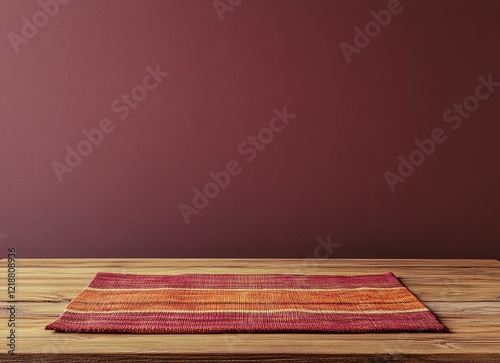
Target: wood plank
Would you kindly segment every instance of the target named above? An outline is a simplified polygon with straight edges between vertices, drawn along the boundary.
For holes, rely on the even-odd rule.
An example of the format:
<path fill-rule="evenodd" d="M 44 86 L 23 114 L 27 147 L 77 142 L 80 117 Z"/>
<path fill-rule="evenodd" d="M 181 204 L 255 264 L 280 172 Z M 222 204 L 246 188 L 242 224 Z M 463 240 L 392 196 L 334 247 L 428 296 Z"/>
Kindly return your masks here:
<path fill-rule="evenodd" d="M 246 354 L 250 353 L 271 354 L 300 354 L 306 352 L 310 354 L 352 354 L 369 353 L 375 355 L 394 353 L 427 354 L 447 354 L 451 353 L 472 354 L 477 353 L 498 354 L 498 338 L 496 334 L 476 333 L 471 337 L 450 333 L 446 336 L 435 334 L 416 333 L 408 334 L 270 334 L 215 334 L 211 335 L 201 334 L 173 334 L 169 335 L 161 334 L 142 335 L 137 334 L 74 334 L 50 332 L 47 338 L 27 336 L 18 342 L 18 351 L 24 353 L 93 353 L 97 352 L 120 353 L 155 352 L 187 354 L 191 353 L 220 354 L 231 352 Z"/>
<path fill-rule="evenodd" d="M 436 301 L 500 301 L 500 280 L 493 277 L 490 280 L 483 276 L 482 283 L 474 284 L 470 283 L 466 284 L 459 282 L 451 284 L 447 282 L 455 280 L 449 278 L 446 283 L 440 284 L 437 282 L 429 283 L 424 280 L 402 278 L 402 283 L 420 299 L 427 302 Z M 17 282 L 16 301 L 70 301 L 82 290 L 88 285 L 95 273 L 84 274 L 81 278 L 73 279 L 62 272 L 55 274 L 58 280 L 52 281 L 51 275 L 42 276 L 34 274 L 29 278 L 22 275 L 17 277 Z M 6 302 L 9 300 L 7 295 L 5 286 L 0 292 L 0 302 Z M 43 279 L 50 280 L 50 288 L 42 283 Z M 135 273 L 140 273 L 138 269 Z M 69 280 L 72 284 L 67 284 Z M 3 278 L 0 274 L 0 280 Z"/>
<path fill-rule="evenodd" d="M 473 354 L 471 359 L 461 354 L 384 354 L 375 357 L 371 354 L 324 354 L 320 355 L 306 354 L 259 354 L 249 353 L 244 355 L 240 354 L 186 354 L 164 353 L 157 354 L 153 353 L 135 354 L 130 354 L 125 357 L 120 354 L 103 354 L 90 353 L 86 354 L 45 354 L 37 356 L 37 361 L 51 363 L 65 363 L 69 362 L 82 363 L 88 363 L 92 362 L 105 363 L 111 362 L 118 363 L 122 362 L 153 363 L 176 362 L 174 363 L 197 362 L 205 363 L 222 362 L 271 363 L 281 363 L 285 362 L 296 363 L 364 363 L 395 362 L 418 363 L 428 362 L 439 363 L 498 363 L 498 355 L 484 354 Z M 18 354 L 9 361 L 14 363 L 33 362 L 31 355 Z"/>
<path fill-rule="evenodd" d="M 452 333 L 480 333 L 485 336 L 491 334 L 496 336 L 498 333 L 498 321 L 500 321 L 500 313 L 490 315 L 486 318 L 482 317 L 467 316 L 459 317 L 436 312 L 439 315 L 440 321 L 450 329 Z M 56 320 L 56 319 L 64 309 L 64 308 L 57 313 L 43 314 L 19 314 L 16 318 L 16 323 L 23 332 L 23 337 L 28 338 L 36 338 L 40 336 L 40 331 L 48 324 Z M 35 330 L 31 330 L 30 327 L 35 327 Z M 365 338 L 361 338 L 360 341 Z"/>
<path fill-rule="evenodd" d="M 445 286 L 454 285 L 458 286 L 465 285 L 500 285 L 500 278 L 488 275 L 470 276 L 445 276 L 397 276 L 401 282 L 411 284 L 414 286 L 426 285 L 431 286 Z M 19 276 L 17 274 L 17 281 L 27 286 L 36 284 L 40 281 L 45 281 L 52 284 L 63 284 L 67 281 L 69 276 L 71 276 L 71 281 L 80 284 L 85 284 L 89 282 L 96 273 L 79 273 L 75 270 L 74 273 L 63 276 L 59 274 L 49 273 L 34 273 L 29 274 L 23 273 Z M 0 276 L 7 278 L 6 273 L 0 273 Z M 3 288 L 5 291 L 5 286 Z"/>
<path fill-rule="evenodd" d="M 446 326 L 456 333 L 481 332 L 485 333 L 488 332 L 498 333 L 498 321 L 500 321 L 500 303 L 469 303 L 464 307 L 464 303 L 453 303 L 449 302 L 447 303 L 427 304 Z M 66 308 L 67 303 L 45 303 L 28 302 L 26 303 L 16 303 L 16 319 L 20 320 L 20 324 L 25 324 L 24 320 L 32 323 L 39 320 L 44 321 L 39 324 L 47 324 L 55 320 L 62 312 Z M 25 337 L 28 332 L 28 330 L 24 332 Z M 4 309 L 6 305 L 1 307 Z"/>
<path fill-rule="evenodd" d="M 417 287 L 407 286 L 413 294 L 425 303 L 435 301 L 463 301 L 467 302 L 480 301 L 492 301 L 490 302 L 500 301 L 500 296 L 497 287 L 492 287 L 483 289 L 478 287 L 471 289 L 460 291 L 438 291 L 433 287 Z M 65 301 L 70 302 L 86 285 L 78 287 L 67 286 L 63 287 L 58 291 L 52 291 L 37 286 L 37 290 L 27 290 L 23 289 L 16 292 L 16 297 L 15 301 Z M 4 293 L 4 298 L 0 299 L 0 303 L 9 301 Z"/>
<path fill-rule="evenodd" d="M 188 266 L 184 267 L 163 266 L 159 267 L 126 267 L 122 266 L 112 267 L 56 267 L 48 269 L 28 268 L 18 267 L 16 273 L 18 278 L 41 275 L 47 276 L 54 275 L 58 275 L 71 277 L 83 274 L 88 278 L 94 275 L 98 272 L 109 272 L 139 274 L 174 274 L 197 273 L 213 273 L 217 274 L 232 273 L 278 273 L 315 274 L 339 275 L 362 274 L 377 274 L 389 272 L 393 272 L 397 277 L 435 277 L 446 276 L 451 278 L 463 276 L 468 277 L 481 276 L 485 277 L 489 276 L 500 281 L 500 269 L 491 269 L 480 267 L 469 268 L 445 267 L 438 269 L 430 267 L 365 267 L 361 266 L 355 267 L 322 267 L 307 269 L 294 269 L 284 266 L 260 267 L 192 267 Z M 3 273 L 5 276 L 5 269 Z"/>

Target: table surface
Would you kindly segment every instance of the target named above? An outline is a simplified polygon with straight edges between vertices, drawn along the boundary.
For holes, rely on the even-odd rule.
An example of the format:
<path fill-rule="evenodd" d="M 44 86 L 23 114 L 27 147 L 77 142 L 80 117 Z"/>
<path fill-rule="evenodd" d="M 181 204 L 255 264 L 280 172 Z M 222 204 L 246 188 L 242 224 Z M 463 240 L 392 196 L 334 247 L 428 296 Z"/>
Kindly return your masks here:
<path fill-rule="evenodd" d="M 500 362 L 500 262 L 496 260 L 401 260 L 335 259 L 314 261 L 299 259 L 17 259 L 16 264 L 16 291 L 14 301 L 7 294 L 7 260 L 0 261 L 0 354 L 0 362 L 178 362 L 197 361 L 283 362 L 496 362 Z M 430 308 L 449 329 L 449 333 L 294 334 L 91 334 L 63 333 L 44 330 L 45 325 L 55 320 L 77 294 L 86 287 L 96 272 L 107 272 L 147 274 L 214 273 L 286 273 L 344 275 L 385 273 L 391 271 L 421 300 Z M 9 307 L 14 303 L 16 310 L 16 354 L 7 355 Z"/>

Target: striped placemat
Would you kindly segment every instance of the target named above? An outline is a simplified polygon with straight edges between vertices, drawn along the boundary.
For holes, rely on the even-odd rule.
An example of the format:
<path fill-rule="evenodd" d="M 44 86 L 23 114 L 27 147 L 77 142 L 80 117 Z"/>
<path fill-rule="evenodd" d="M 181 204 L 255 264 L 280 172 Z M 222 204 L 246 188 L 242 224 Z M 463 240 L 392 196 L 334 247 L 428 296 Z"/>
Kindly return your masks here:
<path fill-rule="evenodd" d="M 355 333 L 384 332 L 447 332 L 447 328 L 390 272 L 384 274 L 348 276 L 286 274 L 192 274 L 170 275 L 138 275 L 98 272 L 85 289 L 72 300 L 59 318 L 44 329 L 68 332 L 121 333 L 214 333 L 237 332 L 305 332 Z"/>

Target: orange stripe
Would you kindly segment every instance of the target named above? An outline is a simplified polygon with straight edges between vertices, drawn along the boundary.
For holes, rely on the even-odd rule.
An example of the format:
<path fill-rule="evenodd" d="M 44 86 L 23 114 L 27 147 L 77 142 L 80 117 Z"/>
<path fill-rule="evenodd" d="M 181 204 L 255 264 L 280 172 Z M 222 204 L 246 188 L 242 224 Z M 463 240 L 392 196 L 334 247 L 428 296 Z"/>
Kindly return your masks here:
<path fill-rule="evenodd" d="M 188 289 L 181 291 L 155 290 L 148 293 L 144 291 L 108 292 L 104 290 L 84 290 L 80 295 L 77 302 L 76 299 L 68 305 L 68 309 L 86 310 L 100 305 L 110 307 L 119 306 L 139 306 L 135 303 L 143 302 L 149 306 L 171 306 L 186 303 L 205 305 L 210 304 L 216 305 L 220 308 L 230 303 L 237 304 L 241 309 L 241 303 L 260 303 L 264 305 L 271 303 L 284 305 L 292 303 L 296 305 L 323 304 L 364 304 L 362 305 L 385 303 L 393 305 L 408 304 L 416 304 L 420 307 L 425 307 L 405 289 L 380 291 L 376 290 L 364 291 L 357 290 L 353 291 L 325 291 L 321 292 L 313 291 L 265 291 L 253 290 L 233 292 L 228 291 L 220 292 L 216 290 L 204 291 L 199 290 L 193 291 Z"/>
<path fill-rule="evenodd" d="M 401 286 L 391 287 L 380 287 L 360 286 L 362 287 L 341 288 L 343 287 L 335 288 L 330 288 L 326 287 L 308 288 L 286 287 L 282 288 L 275 287 L 271 288 L 267 287 L 249 288 L 245 288 L 241 287 L 237 288 L 205 287 L 201 288 L 202 287 L 189 288 L 190 291 L 202 290 L 207 291 L 211 291 L 215 290 L 222 291 L 251 291 L 255 290 L 264 291 L 275 291 L 279 290 L 286 291 L 341 291 L 366 290 L 382 290 L 405 289 Z M 168 290 L 173 292 L 178 291 L 186 290 L 186 287 L 168 287 L 146 288 L 114 288 L 92 287 L 87 287 L 86 290 L 100 291 L 115 292 L 144 291 Z"/>
<path fill-rule="evenodd" d="M 425 308 L 406 310 L 369 310 L 353 311 L 331 310 L 310 310 L 306 308 L 294 309 L 282 309 L 266 310 L 262 311 L 258 310 L 221 310 L 223 309 L 215 310 L 162 310 L 105 310 L 101 311 L 97 310 L 83 311 L 66 309 L 64 313 L 70 313 L 83 315 L 104 314 L 138 314 L 142 313 L 153 314 L 197 314 L 206 316 L 206 314 L 211 315 L 215 313 L 225 314 L 228 313 L 232 314 L 236 313 L 240 313 L 248 315 L 263 316 L 270 314 L 278 314 L 289 313 L 296 314 L 300 313 L 315 314 L 341 314 L 350 315 L 354 314 L 359 315 L 372 315 L 379 316 L 382 314 L 402 314 L 428 312 L 430 312 Z"/>
<path fill-rule="evenodd" d="M 375 304 L 310 304 L 280 303 L 271 304 L 267 303 L 257 304 L 252 303 L 238 304 L 230 303 L 226 304 L 214 303 L 202 304 L 204 303 L 172 304 L 159 303 L 149 304 L 113 303 L 96 305 L 74 304 L 69 310 L 88 311 L 107 311 L 124 310 L 139 311 L 143 310 L 152 311 L 172 310 L 179 311 L 209 311 L 232 310 L 238 310 L 242 311 L 249 310 L 256 310 L 261 311 L 290 309 L 297 310 L 304 309 L 318 311 L 326 310 L 349 311 L 355 312 L 376 310 L 395 311 L 419 309 L 426 308 L 420 302 L 412 302 L 411 303 L 389 304 L 385 303 Z"/>

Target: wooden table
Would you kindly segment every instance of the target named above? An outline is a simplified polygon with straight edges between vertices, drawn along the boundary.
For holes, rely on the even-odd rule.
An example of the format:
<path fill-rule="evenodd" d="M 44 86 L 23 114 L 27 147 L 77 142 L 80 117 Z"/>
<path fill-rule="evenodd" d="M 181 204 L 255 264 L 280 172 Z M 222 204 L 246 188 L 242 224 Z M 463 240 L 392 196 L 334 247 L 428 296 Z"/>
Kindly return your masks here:
<path fill-rule="evenodd" d="M 0 350 L 0 362 L 178 362 L 197 361 L 210 362 L 380 362 L 500 362 L 500 262 L 496 260 L 368 260 L 336 259 L 315 261 L 284 259 L 18 259 L 16 263 L 16 292 L 14 301 L 8 297 L 6 260 L 0 261 Z M 354 274 L 373 274 L 391 271 L 450 328 L 451 333 L 320 334 L 87 334 L 61 333 L 44 330 L 44 326 L 57 318 L 67 305 L 90 281 L 97 271 L 108 272 L 148 274 L 210 273 L 293 273 L 347 275 Z M 15 303 L 16 313 L 16 354 L 7 354 L 9 312 L 6 308 Z"/>

